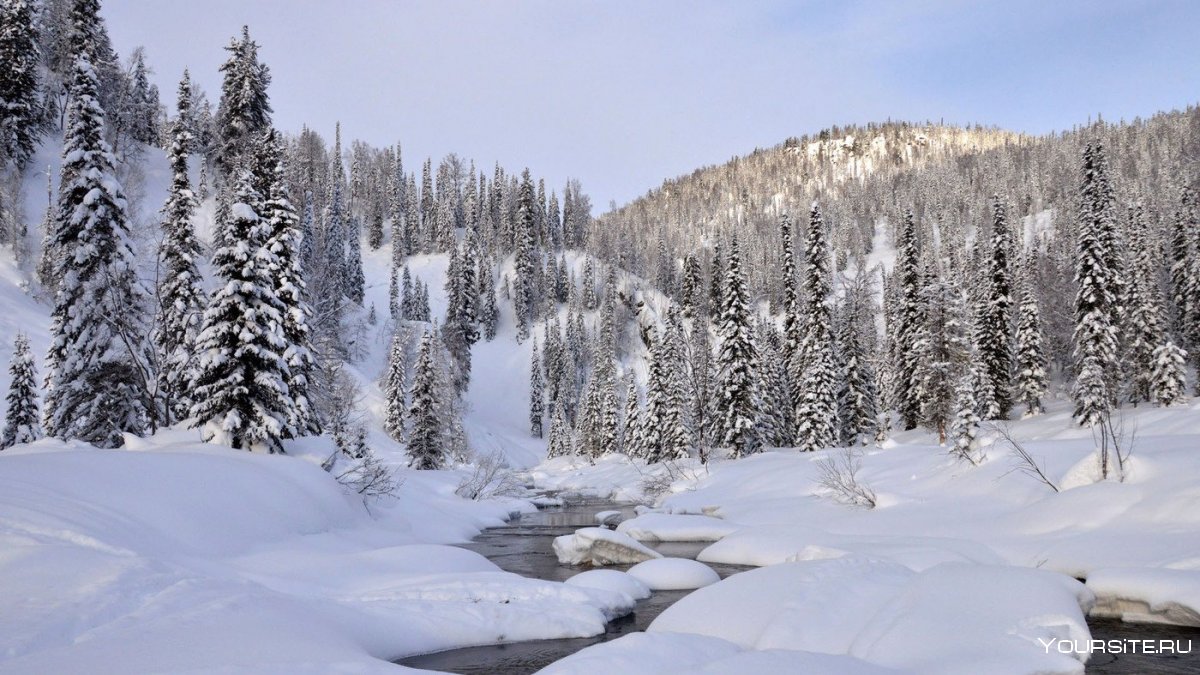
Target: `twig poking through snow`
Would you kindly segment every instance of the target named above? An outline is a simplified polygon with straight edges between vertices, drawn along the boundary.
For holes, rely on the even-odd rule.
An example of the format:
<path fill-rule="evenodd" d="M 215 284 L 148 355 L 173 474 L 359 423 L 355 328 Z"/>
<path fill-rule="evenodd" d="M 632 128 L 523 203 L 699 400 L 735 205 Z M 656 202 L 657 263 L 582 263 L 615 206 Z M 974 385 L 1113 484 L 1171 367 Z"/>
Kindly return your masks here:
<path fill-rule="evenodd" d="M 835 500 L 847 504 L 872 508 L 876 506 L 877 497 L 873 490 L 859 481 L 858 474 L 862 465 L 862 451 L 852 448 L 846 448 L 837 453 L 826 457 L 818 462 L 819 474 L 818 482 L 820 486 L 830 492 Z"/>
<path fill-rule="evenodd" d="M 1024 446 L 1014 438 L 1008 425 L 1001 423 L 995 423 L 993 427 L 1003 440 L 1009 444 L 1016 453 L 1017 463 L 1009 473 L 1013 471 L 1019 471 L 1038 480 L 1048 486 L 1055 492 L 1060 492 L 1059 487 L 1054 484 L 1045 473 L 1043 469 Z"/>

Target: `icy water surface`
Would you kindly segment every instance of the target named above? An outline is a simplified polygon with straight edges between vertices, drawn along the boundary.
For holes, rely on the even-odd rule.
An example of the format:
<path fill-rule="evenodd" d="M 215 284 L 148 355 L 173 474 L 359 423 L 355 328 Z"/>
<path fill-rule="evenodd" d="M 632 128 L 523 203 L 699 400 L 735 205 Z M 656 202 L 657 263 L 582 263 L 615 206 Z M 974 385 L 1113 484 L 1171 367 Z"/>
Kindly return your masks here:
<path fill-rule="evenodd" d="M 542 640 L 458 649 L 407 658 L 397 662 L 406 666 L 453 673 L 480 675 L 527 675 L 588 646 L 617 638 L 632 632 L 644 631 L 658 614 L 691 591 L 656 591 L 649 599 L 639 601 L 632 614 L 609 623 L 604 634 L 588 638 Z M 563 581 L 588 568 L 560 565 L 552 549 L 552 539 L 582 527 L 596 526 L 595 513 L 607 510 L 621 510 L 625 519 L 634 516 L 632 507 L 604 501 L 580 501 L 523 515 L 503 526 L 486 530 L 464 547 L 484 555 L 504 570 L 534 578 Z M 1200 628 L 1193 628 L 1127 623 L 1110 619 L 1091 619 L 1089 624 L 1094 640 L 1179 640 L 1185 650 L 1190 640 L 1191 654 L 1094 654 L 1087 664 L 1086 672 L 1101 675 L 1200 675 Z M 650 546 L 666 556 L 695 558 L 708 543 L 662 543 Z M 731 565 L 712 565 L 722 577 L 751 568 Z M 625 571 L 630 565 L 608 567 Z"/>

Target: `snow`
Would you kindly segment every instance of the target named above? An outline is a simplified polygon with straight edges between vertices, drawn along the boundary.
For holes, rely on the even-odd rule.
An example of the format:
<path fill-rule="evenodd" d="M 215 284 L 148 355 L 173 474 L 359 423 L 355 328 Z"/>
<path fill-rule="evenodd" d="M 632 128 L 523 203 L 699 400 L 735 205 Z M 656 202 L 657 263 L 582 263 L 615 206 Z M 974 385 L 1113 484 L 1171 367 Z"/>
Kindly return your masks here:
<path fill-rule="evenodd" d="M 627 535 L 603 528 L 590 527 L 579 529 L 573 534 L 558 536 L 553 543 L 553 548 L 560 563 L 572 565 L 590 564 L 597 566 L 637 563 L 662 556 L 660 554 L 646 547 Z"/>
<path fill-rule="evenodd" d="M 617 524 L 621 521 L 622 515 L 621 511 L 615 510 L 607 510 L 596 513 L 594 517 L 597 523 L 601 525 L 610 525 Z"/>
<path fill-rule="evenodd" d="M 635 600 L 648 598 L 651 594 L 651 588 L 638 577 L 628 573 L 616 570 L 599 569 L 582 572 L 570 578 L 565 583 L 569 585 L 587 588 L 596 588 L 624 594 Z M 644 562 L 639 565 L 648 564 Z"/>
<path fill-rule="evenodd" d="M 622 522 L 617 526 L 617 531 L 627 534 L 640 541 L 691 542 L 716 541 L 743 528 L 741 526 L 705 515 L 673 515 L 658 513 L 647 513 Z"/>
<path fill-rule="evenodd" d="M 628 570 L 628 575 L 642 582 L 652 590 L 692 590 L 720 582 L 720 577 L 713 569 L 702 563 L 684 558 L 660 558 L 639 563 Z"/>

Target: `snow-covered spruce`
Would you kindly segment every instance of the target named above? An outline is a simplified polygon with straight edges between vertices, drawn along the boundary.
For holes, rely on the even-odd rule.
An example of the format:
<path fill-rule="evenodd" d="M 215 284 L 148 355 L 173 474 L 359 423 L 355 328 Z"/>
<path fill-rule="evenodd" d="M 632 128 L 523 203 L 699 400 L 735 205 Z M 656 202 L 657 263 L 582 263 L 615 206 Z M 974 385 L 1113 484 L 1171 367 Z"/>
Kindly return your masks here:
<path fill-rule="evenodd" d="M 42 437 L 38 399 L 36 367 L 34 356 L 30 348 L 28 336 L 19 332 L 14 340 L 12 360 L 9 367 L 10 379 L 9 389 L 6 398 L 5 424 L 0 439 L 0 449 L 7 448 L 19 443 L 30 443 Z"/>
<path fill-rule="evenodd" d="M 721 445 L 731 448 L 733 458 L 741 457 L 758 452 L 762 446 L 759 431 L 759 402 L 756 387 L 758 375 L 758 358 L 753 339 L 753 322 L 742 272 L 737 239 L 731 239 L 728 258 L 725 262 L 724 293 L 721 301 L 719 323 L 720 349 L 717 359 L 718 381 L 715 409 L 715 424 Z"/>

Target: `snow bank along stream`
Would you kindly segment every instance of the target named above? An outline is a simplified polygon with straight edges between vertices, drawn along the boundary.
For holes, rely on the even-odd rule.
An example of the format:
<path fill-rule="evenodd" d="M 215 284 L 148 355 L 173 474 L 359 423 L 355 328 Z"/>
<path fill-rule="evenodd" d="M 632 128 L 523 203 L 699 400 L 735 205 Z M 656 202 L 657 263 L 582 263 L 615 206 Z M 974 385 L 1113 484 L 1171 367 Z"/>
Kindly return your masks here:
<path fill-rule="evenodd" d="M 613 587 L 618 582 L 630 584 L 629 578 L 617 579 L 615 570 L 629 570 L 636 565 L 608 565 L 599 572 L 586 572 L 593 567 L 561 564 L 554 548 L 554 539 L 597 525 L 597 513 L 604 512 L 609 526 L 623 519 L 632 524 L 633 508 L 605 501 L 577 501 L 519 516 L 505 526 L 486 530 L 465 547 L 483 555 L 505 570 L 533 578 L 564 582 L 581 574 L 593 575 L 601 587 Z M 603 634 L 588 638 L 540 640 L 456 649 L 406 658 L 398 663 L 411 667 L 452 673 L 510 675 L 533 673 L 582 649 L 646 630 L 659 615 L 693 591 L 689 590 L 658 590 L 639 600 L 633 613 L 610 622 Z M 1111 618 L 1088 618 L 1092 640 L 1122 641 L 1128 652 L 1133 641 L 1181 641 L 1192 646 L 1191 654 L 1093 653 L 1087 664 L 1087 673 L 1116 674 L 1168 674 L 1200 672 L 1200 629 L 1165 625 L 1127 623 Z M 668 558 L 694 559 L 710 542 L 650 541 L 646 545 Z M 738 565 L 712 564 L 711 568 L 722 578 L 753 568 Z M 581 663 L 566 672 L 588 672 L 587 663 Z"/>

